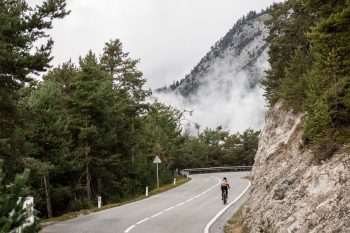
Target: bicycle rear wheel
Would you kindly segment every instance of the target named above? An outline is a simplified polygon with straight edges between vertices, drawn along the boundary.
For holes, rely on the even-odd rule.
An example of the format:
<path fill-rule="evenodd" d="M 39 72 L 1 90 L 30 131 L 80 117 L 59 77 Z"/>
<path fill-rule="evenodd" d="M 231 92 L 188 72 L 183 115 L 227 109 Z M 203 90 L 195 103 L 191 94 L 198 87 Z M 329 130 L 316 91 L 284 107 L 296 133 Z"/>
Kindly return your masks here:
<path fill-rule="evenodd" d="M 227 192 L 228 191 L 224 190 L 223 195 L 223 204 L 226 205 L 227 203 Z"/>

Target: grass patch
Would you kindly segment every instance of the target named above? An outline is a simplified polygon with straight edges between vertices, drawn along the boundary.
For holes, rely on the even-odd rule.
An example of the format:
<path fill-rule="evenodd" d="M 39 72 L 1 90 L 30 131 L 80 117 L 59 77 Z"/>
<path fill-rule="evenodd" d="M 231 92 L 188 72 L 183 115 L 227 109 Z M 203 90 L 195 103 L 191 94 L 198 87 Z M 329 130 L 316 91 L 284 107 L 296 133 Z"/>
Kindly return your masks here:
<path fill-rule="evenodd" d="M 120 206 L 137 201 L 150 197 L 169 190 L 179 186 L 189 181 L 190 179 L 180 176 L 177 177 L 176 185 L 173 185 L 173 182 L 162 186 L 158 189 L 151 190 L 149 193 L 148 197 L 145 197 L 145 195 L 142 195 L 122 201 L 117 203 L 113 203 L 104 205 L 100 208 L 94 207 L 96 208 L 85 209 L 78 211 L 74 212 L 70 212 L 60 216 L 49 219 L 47 219 L 41 220 L 40 225 L 43 227 L 50 225 L 54 223 L 67 220 L 81 216 L 100 211 Z"/>
<path fill-rule="evenodd" d="M 250 232 L 244 221 L 242 213 L 242 206 L 232 217 L 224 227 L 224 233 L 248 233 Z"/>

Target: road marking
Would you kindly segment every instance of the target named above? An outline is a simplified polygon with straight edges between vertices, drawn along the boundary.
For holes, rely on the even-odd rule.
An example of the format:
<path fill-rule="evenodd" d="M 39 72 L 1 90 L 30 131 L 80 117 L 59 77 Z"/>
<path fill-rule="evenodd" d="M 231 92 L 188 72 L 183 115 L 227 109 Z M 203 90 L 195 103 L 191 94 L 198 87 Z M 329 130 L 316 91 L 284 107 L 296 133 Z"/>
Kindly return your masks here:
<path fill-rule="evenodd" d="M 204 230 L 204 233 L 209 233 L 209 229 L 212 225 L 226 210 L 240 199 L 246 192 L 250 187 L 252 182 L 248 181 L 249 183 L 248 187 L 233 201 L 219 212 L 206 226 Z"/>
<path fill-rule="evenodd" d="M 151 218 L 146 218 L 136 223 L 138 225 L 150 219 Z"/>
<path fill-rule="evenodd" d="M 171 207 L 167 208 L 169 209 L 164 210 L 164 212 L 171 211 L 169 210 L 176 208 L 173 206 Z"/>
<path fill-rule="evenodd" d="M 156 214 L 151 216 L 151 218 L 157 217 L 158 216 L 164 213 L 162 210 L 161 212 L 160 212 Z"/>
<path fill-rule="evenodd" d="M 135 227 L 135 225 L 133 225 L 131 226 L 125 230 L 125 233 L 128 233 L 131 229 Z"/>
<path fill-rule="evenodd" d="M 186 201 L 177 204 L 177 205 L 170 207 L 166 209 L 165 210 L 153 215 L 150 217 L 144 219 L 138 222 L 134 225 L 131 226 L 124 231 L 124 233 L 127 233 L 135 227 L 135 226 L 147 221 L 158 216 L 175 208 L 193 200 L 200 197 L 201 196 L 208 192 L 214 188 L 219 185 L 221 180 L 216 177 L 215 177 L 219 182 L 219 183 L 206 190 L 200 194 L 199 194 L 196 196 L 191 198 Z M 214 178 L 213 175 L 212 178 Z"/>
<path fill-rule="evenodd" d="M 177 203 L 176 207 L 180 206 L 186 203 L 184 202 L 182 202 L 178 204 Z"/>

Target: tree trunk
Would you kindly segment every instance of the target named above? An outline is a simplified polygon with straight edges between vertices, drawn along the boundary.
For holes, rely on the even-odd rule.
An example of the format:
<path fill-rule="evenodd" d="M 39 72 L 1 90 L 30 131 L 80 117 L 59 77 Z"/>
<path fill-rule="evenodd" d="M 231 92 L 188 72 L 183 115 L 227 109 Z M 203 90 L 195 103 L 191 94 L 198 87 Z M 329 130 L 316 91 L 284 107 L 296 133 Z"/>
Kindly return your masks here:
<path fill-rule="evenodd" d="M 47 208 L 47 212 L 48 218 L 52 218 L 53 216 L 53 214 L 51 202 L 50 185 L 49 176 L 49 172 L 48 172 L 43 175 L 45 190 L 46 202 Z M 45 151 L 44 158 L 44 162 L 46 163 L 48 159 L 48 157 L 46 153 Z"/>
<path fill-rule="evenodd" d="M 43 175 L 45 188 L 46 202 L 47 208 L 47 212 L 48 218 L 52 218 L 53 217 L 52 210 L 51 200 L 50 189 L 49 175 L 48 173 Z"/>
<path fill-rule="evenodd" d="M 101 195 L 102 193 L 102 182 L 101 178 L 98 178 L 97 180 L 97 184 L 98 192 L 97 190 L 98 195 Z"/>
<path fill-rule="evenodd" d="M 86 184 L 86 192 L 88 200 L 90 201 L 92 197 L 91 186 L 91 177 L 89 169 L 89 155 L 90 147 L 87 139 L 85 139 L 85 150 L 86 168 L 85 172 Z M 86 116 L 85 119 L 85 127 L 87 130 L 88 126 L 88 116 Z"/>
<path fill-rule="evenodd" d="M 131 125 L 132 138 L 131 136 L 132 143 L 131 148 L 131 158 L 132 174 L 132 181 L 133 179 L 132 191 L 135 196 L 136 192 L 136 182 L 135 165 L 135 139 L 134 135 L 135 129 L 135 125 L 133 122 Z"/>
<path fill-rule="evenodd" d="M 134 133 L 135 127 L 133 122 L 131 125 L 132 139 L 131 154 L 131 161 L 133 165 L 135 161 L 135 144 Z"/>
<path fill-rule="evenodd" d="M 91 193 L 91 178 L 89 170 L 89 166 L 87 164 L 85 173 L 86 177 L 86 191 L 88 200 L 90 201 L 91 199 L 92 194 Z"/>

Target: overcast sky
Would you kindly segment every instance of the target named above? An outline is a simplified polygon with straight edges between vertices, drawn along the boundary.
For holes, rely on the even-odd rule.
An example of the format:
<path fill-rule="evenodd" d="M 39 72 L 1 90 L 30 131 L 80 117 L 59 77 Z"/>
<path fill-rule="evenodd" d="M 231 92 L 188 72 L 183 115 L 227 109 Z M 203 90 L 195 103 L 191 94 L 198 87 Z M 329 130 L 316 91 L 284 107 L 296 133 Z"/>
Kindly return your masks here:
<path fill-rule="evenodd" d="M 64 19 L 55 21 L 54 28 L 50 33 L 55 41 L 53 52 L 54 57 L 53 65 L 60 64 L 70 59 L 76 62 L 79 56 L 87 53 L 90 48 L 97 54 L 101 53 L 105 42 L 111 39 L 118 38 L 123 42 L 125 51 L 130 52 L 131 58 L 141 58 L 139 67 L 148 81 L 147 87 L 156 88 L 171 83 L 184 77 L 210 49 L 215 42 L 225 35 L 238 19 L 252 10 L 260 11 L 278 0 L 67 0 L 68 8 L 73 12 Z M 43 0 L 29 0 L 29 4 L 40 4 Z"/>

